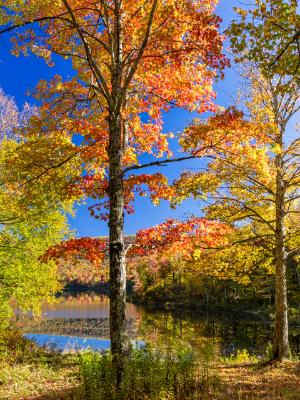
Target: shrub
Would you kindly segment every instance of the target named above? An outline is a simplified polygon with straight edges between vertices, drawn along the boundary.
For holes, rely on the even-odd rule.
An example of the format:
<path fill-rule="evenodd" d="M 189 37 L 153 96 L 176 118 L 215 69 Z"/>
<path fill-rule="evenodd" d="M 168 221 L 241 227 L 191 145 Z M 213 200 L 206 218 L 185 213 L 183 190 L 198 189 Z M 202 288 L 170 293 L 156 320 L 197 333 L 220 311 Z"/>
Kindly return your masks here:
<path fill-rule="evenodd" d="M 268 342 L 265 353 L 266 360 L 269 361 L 273 359 L 273 346 L 271 342 Z"/>
<path fill-rule="evenodd" d="M 242 364 L 253 363 L 257 363 L 259 359 L 254 355 L 250 355 L 247 349 L 242 349 L 244 350 L 238 350 L 236 354 L 237 355 L 232 354 L 228 357 L 224 357 L 223 360 L 225 363 L 232 364 Z"/>
<path fill-rule="evenodd" d="M 3 360 L 13 363 L 21 361 L 26 355 L 31 355 L 34 350 L 36 346 L 31 342 L 23 337 L 21 332 L 14 328 L 9 328 L 4 330 L 0 330 L 0 361 Z"/>
<path fill-rule="evenodd" d="M 112 365 L 112 357 L 109 352 L 105 353 L 85 352 L 79 355 L 80 375 L 82 386 L 82 399 L 91 400 L 114 400 L 118 399 L 127 400 L 176 400 L 200 398 L 196 396 L 199 393 L 208 392 L 218 384 L 218 379 L 209 373 L 207 366 L 201 368 L 197 363 L 190 347 L 178 347 L 174 349 L 169 347 L 161 348 L 154 348 L 148 346 L 142 349 L 134 349 L 126 361 L 124 377 L 119 392 L 116 392 L 114 371 Z"/>

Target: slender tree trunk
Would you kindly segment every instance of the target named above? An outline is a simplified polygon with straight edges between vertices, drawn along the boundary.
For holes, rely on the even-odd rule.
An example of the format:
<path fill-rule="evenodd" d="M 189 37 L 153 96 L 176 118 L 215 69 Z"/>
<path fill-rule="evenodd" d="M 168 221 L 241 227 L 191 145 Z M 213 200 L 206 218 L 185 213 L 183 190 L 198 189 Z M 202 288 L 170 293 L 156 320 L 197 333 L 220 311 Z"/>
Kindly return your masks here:
<path fill-rule="evenodd" d="M 126 334 L 126 318 L 125 314 L 126 296 L 126 277 L 125 254 L 123 231 L 124 221 L 124 195 L 123 182 L 122 159 L 122 139 L 121 118 L 112 116 L 109 121 L 109 131 L 110 135 L 109 150 L 109 195 L 110 201 L 109 232 L 110 240 L 109 247 L 110 269 L 110 328 L 111 350 L 113 357 L 114 365 L 116 369 L 117 387 L 122 380 L 124 361 L 129 348 L 128 338 Z"/>
<path fill-rule="evenodd" d="M 172 288 L 173 294 L 175 291 L 175 273 L 176 272 L 172 271 Z"/>
<path fill-rule="evenodd" d="M 179 293 L 181 296 L 182 292 L 182 284 L 181 280 L 182 274 L 181 276 L 181 271 L 179 271 L 178 275 L 178 279 Z"/>
<path fill-rule="evenodd" d="M 289 358 L 290 354 L 288 334 L 288 312 L 287 295 L 286 272 L 285 232 L 285 224 L 284 193 L 283 166 L 282 154 L 278 154 L 276 158 L 277 175 L 276 180 L 276 221 L 275 244 L 275 263 L 276 271 L 275 294 L 275 328 L 273 352 L 273 359 L 280 361 L 285 358 Z"/>

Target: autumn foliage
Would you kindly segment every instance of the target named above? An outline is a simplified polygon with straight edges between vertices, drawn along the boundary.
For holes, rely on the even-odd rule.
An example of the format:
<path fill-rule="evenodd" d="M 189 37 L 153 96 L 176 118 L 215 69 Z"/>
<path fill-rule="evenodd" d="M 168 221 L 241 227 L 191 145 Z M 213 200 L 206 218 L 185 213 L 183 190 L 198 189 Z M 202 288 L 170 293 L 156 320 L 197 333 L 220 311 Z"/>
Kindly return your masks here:
<path fill-rule="evenodd" d="M 136 235 L 135 243 L 132 252 L 138 255 L 149 255 L 153 253 L 164 254 L 168 253 L 171 254 L 181 253 L 183 257 L 192 258 L 194 252 L 196 248 L 211 249 L 226 243 L 226 234 L 230 233 L 230 228 L 226 225 L 215 221 L 211 221 L 204 218 L 192 217 L 184 221 L 170 219 L 160 225 L 139 231 Z"/>
<path fill-rule="evenodd" d="M 71 59 L 77 76 L 65 82 L 60 76 L 55 76 L 50 82 L 40 81 L 35 94 L 42 103 L 40 112 L 44 130 L 54 136 L 65 137 L 67 141 L 75 134 L 81 135 L 81 143 L 77 152 L 85 166 L 85 177 L 71 183 L 69 190 L 72 194 L 79 193 L 100 200 L 90 208 L 91 215 L 101 219 L 107 219 L 110 205 L 108 194 L 108 144 L 109 140 L 108 119 L 113 107 L 120 109 L 122 121 L 122 163 L 125 171 L 140 167 L 139 156 L 147 153 L 155 157 L 172 156 L 169 146 L 169 138 L 173 135 L 163 132 L 162 113 L 176 106 L 199 112 L 215 111 L 213 81 L 229 64 L 228 60 L 222 53 L 223 37 L 218 31 L 221 19 L 213 13 L 217 0 L 195 1 L 173 1 L 134 2 L 130 0 L 123 1 L 121 10 L 122 50 L 121 61 L 117 71 L 112 31 L 115 27 L 116 5 L 109 1 L 100 2 L 99 7 L 92 2 L 87 8 L 85 1 L 40 2 L 32 0 L 25 5 L 8 2 L 2 16 L 3 24 L 7 23 L 7 31 L 13 26 L 24 25 L 23 35 L 13 37 L 15 54 L 29 50 L 45 59 L 49 64 L 53 64 L 52 55 L 57 54 Z M 153 202 L 158 203 L 160 198 L 169 198 L 170 191 L 162 174 L 141 174 L 137 176 L 125 176 L 125 210 L 132 214 L 134 193 L 146 196 L 149 191 Z M 120 92 L 116 94 L 113 80 L 116 73 L 120 74 Z M 42 30 L 32 28 L 26 29 L 30 21 L 36 21 Z"/>
<path fill-rule="evenodd" d="M 94 265 L 94 267 L 99 268 L 102 262 L 106 256 L 107 250 L 107 240 L 95 238 L 85 237 L 80 238 L 76 238 L 65 241 L 56 246 L 52 247 L 47 251 L 43 257 L 46 260 L 53 259 L 57 261 L 63 260 L 76 262 L 76 260 L 84 260 Z"/>

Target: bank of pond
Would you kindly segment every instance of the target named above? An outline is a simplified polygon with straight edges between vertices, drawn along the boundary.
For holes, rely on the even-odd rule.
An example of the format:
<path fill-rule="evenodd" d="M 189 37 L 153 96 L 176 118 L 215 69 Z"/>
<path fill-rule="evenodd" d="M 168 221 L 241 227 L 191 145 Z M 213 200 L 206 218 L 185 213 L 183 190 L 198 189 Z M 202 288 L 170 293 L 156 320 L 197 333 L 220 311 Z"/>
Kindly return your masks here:
<path fill-rule="evenodd" d="M 191 312 L 184 310 L 178 310 L 155 309 L 131 303 L 126 303 L 127 331 L 129 338 L 133 341 L 158 342 L 166 344 L 171 341 L 178 341 L 190 345 L 195 349 L 201 349 L 204 343 L 211 343 L 220 356 L 228 356 L 244 349 L 255 356 L 263 356 L 269 344 L 272 340 L 273 330 L 273 321 L 265 315 L 238 312 L 221 312 L 215 313 L 210 310 L 204 309 Z M 22 332 L 43 345 L 47 344 L 47 337 L 51 347 L 58 346 L 61 351 L 67 348 L 96 348 L 101 347 L 100 340 L 108 347 L 109 331 L 109 296 L 87 292 L 85 293 L 69 294 L 59 297 L 53 305 L 44 305 L 41 317 L 37 318 L 22 315 L 17 311 L 15 324 Z M 292 351 L 295 355 L 300 354 L 300 321 L 295 320 L 290 323 L 290 339 Z"/>
<path fill-rule="evenodd" d="M 17 309 L 13 327 L 2 340 L 0 376 L 0 400 L 42 400 L 53 399 L 93 400 L 146 399 L 150 400 L 215 399 L 300 399 L 300 365 L 298 360 L 300 353 L 300 324 L 295 320 L 290 327 L 290 338 L 293 360 L 283 364 L 270 364 L 268 360 L 272 349 L 273 322 L 270 318 L 249 313 L 214 313 L 206 309 L 192 312 L 150 308 L 130 303 L 126 303 L 127 332 L 132 344 L 132 352 L 126 363 L 126 369 L 121 391 L 114 388 L 114 375 L 109 347 L 109 296 L 86 292 L 60 296 L 54 305 L 44 305 L 41 317 L 24 316 Z"/>

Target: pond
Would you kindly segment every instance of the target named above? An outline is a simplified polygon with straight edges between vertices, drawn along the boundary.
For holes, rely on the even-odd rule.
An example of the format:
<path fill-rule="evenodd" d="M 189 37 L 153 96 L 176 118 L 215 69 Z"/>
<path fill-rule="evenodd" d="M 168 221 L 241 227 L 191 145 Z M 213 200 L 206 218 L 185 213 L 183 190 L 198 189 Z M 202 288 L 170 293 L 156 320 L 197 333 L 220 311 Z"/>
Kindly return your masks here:
<path fill-rule="evenodd" d="M 273 326 L 271 322 L 241 314 L 215 314 L 211 312 L 186 313 L 188 312 L 175 313 L 158 310 L 153 311 L 127 302 L 126 308 L 127 324 L 127 331 L 132 342 L 138 345 L 145 342 L 154 343 L 165 343 L 177 340 L 188 343 L 196 349 L 200 350 L 213 343 L 214 348 L 220 355 L 228 355 L 234 353 L 238 350 L 246 349 L 251 353 L 259 355 L 264 354 L 268 343 L 272 339 Z M 37 319 L 18 317 L 18 324 L 28 338 L 43 346 L 47 346 L 67 351 L 71 349 L 76 350 L 91 348 L 97 350 L 109 349 L 109 298 L 101 294 L 86 294 L 67 295 L 59 298 L 55 304 L 50 306 L 44 305 L 42 316 Z M 293 353 L 300 353 L 300 326 L 293 325 L 290 330 L 290 337 Z"/>

